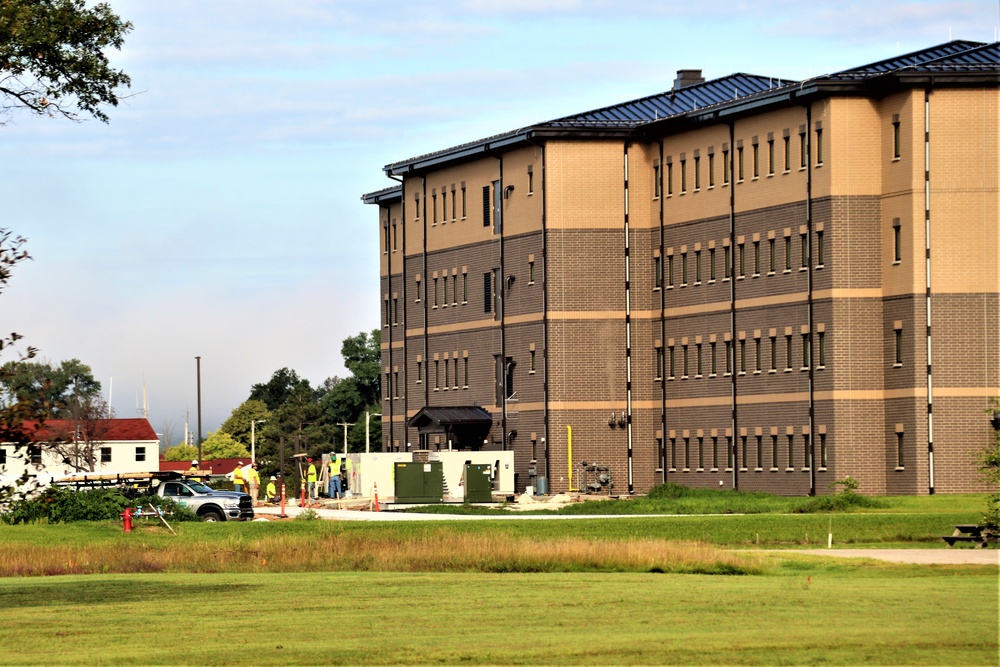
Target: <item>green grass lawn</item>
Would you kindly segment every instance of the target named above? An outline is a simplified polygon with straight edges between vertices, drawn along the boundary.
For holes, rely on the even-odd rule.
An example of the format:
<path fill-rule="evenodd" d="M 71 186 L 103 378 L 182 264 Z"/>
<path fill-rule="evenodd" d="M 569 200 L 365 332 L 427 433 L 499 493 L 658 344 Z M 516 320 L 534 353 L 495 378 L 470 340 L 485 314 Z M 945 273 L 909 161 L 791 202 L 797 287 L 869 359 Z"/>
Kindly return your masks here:
<path fill-rule="evenodd" d="M 223 665 L 372 664 L 515 664 L 548 665 L 704 664 L 997 665 L 997 580 L 995 568 L 849 565 L 820 561 L 800 562 L 781 558 L 769 576 L 730 576 L 582 573 L 532 574 L 430 573 L 161 574 L 0 578 L 0 665 L 186 664 Z"/>

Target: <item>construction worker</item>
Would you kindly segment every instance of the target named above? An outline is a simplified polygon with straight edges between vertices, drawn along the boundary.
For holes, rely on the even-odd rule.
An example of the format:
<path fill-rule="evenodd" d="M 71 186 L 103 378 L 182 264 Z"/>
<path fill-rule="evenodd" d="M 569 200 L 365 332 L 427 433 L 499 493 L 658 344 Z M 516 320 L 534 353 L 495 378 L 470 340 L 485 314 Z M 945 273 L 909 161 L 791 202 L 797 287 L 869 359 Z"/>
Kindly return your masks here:
<path fill-rule="evenodd" d="M 308 457 L 307 481 L 308 495 L 311 500 L 316 500 L 317 498 L 316 491 L 317 471 L 312 458 Z"/>
<path fill-rule="evenodd" d="M 342 497 L 340 471 L 340 465 L 335 452 L 331 457 L 329 464 L 329 497 L 334 499 Z"/>
<path fill-rule="evenodd" d="M 249 490 L 254 506 L 258 506 L 259 493 L 260 477 L 257 469 L 257 465 L 254 461 L 247 473 L 247 479 Z"/>
<path fill-rule="evenodd" d="M 245 479 L 244 478 L 243 465 L 242 461 L 239 461 L 237 466 L 233 472 L 233 482 L 235 491 L 240 493 L 244 492 Z"/>
<path fill-rule="evenodd" d="M 272 475 L 270 478 L 265 490 L 265 501 L 271 503 L 276 502 L 277 498 L 277 492 L 275 483 L 276 477 Z"/>

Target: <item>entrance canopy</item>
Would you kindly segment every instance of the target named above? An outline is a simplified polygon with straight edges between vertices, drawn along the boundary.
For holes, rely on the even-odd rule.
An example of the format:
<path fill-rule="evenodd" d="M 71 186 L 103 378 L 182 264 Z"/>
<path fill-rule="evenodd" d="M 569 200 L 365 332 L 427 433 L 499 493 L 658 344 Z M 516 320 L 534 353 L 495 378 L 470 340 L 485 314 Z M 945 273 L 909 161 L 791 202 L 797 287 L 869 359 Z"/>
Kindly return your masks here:
<path fill-rule="evenodd" d="M 438 434 L 444 436 L 436 449 L 446 448 L 449 440 L 453 449 L 480 450 L 489 433 L 493 422 L 491 414 L 479 406 L 432 407 L 428 406 L 423 408 L 409 420 L 408 425 L 418 431 L 422 449 L 430 449 L 428 436 Z"/>

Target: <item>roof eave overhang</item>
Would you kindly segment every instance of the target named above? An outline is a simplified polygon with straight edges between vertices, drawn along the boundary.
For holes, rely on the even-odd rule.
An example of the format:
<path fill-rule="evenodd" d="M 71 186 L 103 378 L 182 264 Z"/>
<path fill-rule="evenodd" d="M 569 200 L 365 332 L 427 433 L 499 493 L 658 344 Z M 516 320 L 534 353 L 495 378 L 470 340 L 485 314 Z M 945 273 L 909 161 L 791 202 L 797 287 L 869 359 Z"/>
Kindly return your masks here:
<path fill-rule="evenodd" d="M 386 205 L 397 203 L 402 200 L 402 186 L 396 186 L 396 187 L 362 195 L 361 199 L 365 204 Z"/>

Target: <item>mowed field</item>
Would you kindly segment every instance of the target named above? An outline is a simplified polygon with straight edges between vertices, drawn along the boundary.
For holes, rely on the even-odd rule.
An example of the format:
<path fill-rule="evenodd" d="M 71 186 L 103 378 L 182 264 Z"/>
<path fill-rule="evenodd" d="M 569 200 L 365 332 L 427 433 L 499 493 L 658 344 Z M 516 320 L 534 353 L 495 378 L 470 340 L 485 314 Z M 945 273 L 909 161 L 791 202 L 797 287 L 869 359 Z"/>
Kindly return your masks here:
<path fill-rule="evenodd" d="M 0 526 L 0 665 L 142 664 L 171 665 L 430 664 L 697 664 L 998 665 L 998 567 L 897 565 L 870 560 L 838 560 L 795 553 L 795 547 L 824 545 L 830 516 L 764 515 L 741 517 L 628 517 L 550 521 L 361 523 L 322 521 L 238 524 L 177 524 L 177 537 L 155 524 L 141 525 L 129 536 L 115 523 Z M 974 520 L 964 508 L 950 506 L 943 513 L 837 514 L 832 518 L 837 544 L 941 548 L 937 535 L 952 522 Z M 782 549 L 760 552 L 743 550 L 768 545 Z"/>

